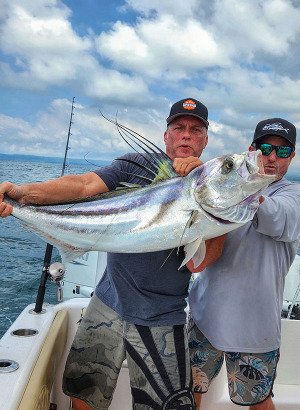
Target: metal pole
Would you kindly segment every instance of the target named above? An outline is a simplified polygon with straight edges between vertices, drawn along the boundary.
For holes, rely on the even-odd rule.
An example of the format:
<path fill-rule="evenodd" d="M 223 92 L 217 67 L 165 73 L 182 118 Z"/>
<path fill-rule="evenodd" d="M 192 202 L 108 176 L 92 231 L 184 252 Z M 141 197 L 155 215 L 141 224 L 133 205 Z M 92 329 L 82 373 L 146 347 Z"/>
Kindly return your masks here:
<path fill-rule="evenodd" d="M 69 149 L 69 141 L 70 135 L 72 135 L 70 131 L 71 131 L 71 125 L 73 124 L 72 120 L 74 107 L 75 99 L 75 97 L 73 97 L 71 112 L 70 120 L 69 125 L 69 127 L 67 139 L 65 151 L 65 154 L 62 169 L 61 176 L 63 176 L 65 171 L 66 163 L 67 153 Z"/>
<path fill-rule="evenodd" d="M 51 261 L 52 253 L 53 249 L 53 245 L 47 243 L 44 259 L 43 267 L 42 272 L 40 283 L 36 300 L 35 308 L 32 310 L 37 313 L 41 313 L 45 294 L 48 271 Z M 66 145 L 64 158 L 61 175 L 63 177 L 66 165 L 67 153 L 69 149 L 69 141 L 71 133 L 71 126 L 73 122 L 72 119 L 74 114 L 73 114 L 75 99 L 73 96 L 72 104 L 70 120 L 68 133 Z"/>

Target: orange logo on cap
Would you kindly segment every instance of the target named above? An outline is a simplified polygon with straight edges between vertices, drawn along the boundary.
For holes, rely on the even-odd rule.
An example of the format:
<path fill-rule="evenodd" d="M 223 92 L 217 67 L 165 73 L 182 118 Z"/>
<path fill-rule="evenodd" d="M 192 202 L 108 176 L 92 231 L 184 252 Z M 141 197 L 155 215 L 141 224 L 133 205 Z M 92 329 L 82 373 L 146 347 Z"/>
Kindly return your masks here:
<path fill-rule="evenodd" d="M 185 102 L 184 100 L 183 107 L 183 108 L 188 110 L 192 110 L 196 108 L 196 103 L 192 100 L 186 100 Z"/>

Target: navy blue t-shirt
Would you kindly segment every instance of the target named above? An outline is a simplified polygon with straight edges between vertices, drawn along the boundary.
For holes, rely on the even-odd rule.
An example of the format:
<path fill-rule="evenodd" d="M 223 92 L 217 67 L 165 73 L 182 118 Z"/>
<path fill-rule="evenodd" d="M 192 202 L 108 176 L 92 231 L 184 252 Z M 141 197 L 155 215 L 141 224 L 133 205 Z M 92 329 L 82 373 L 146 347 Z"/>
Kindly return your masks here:
<path fill-rule="evenodd" d="M 107 267 L 95 291 L 96 295 L 107 305 L 114 310 L 125 320 L 132 323 L 147 326 L 156 326 L 184 324 L 186 320 L 185 310 L 191 272 L 184 266 L 179 271 L 178 269 L 184 258 L 184 251 L 182 247 L 177 255 L 177 248 L 169 255 L 172 250 L 144 253 L 107 253 Z M 94 171 L 106 184 L 110 190 L 115 189 L 122 181 L 136 184 L 145 185 L 145 181 L 129 174 L 136 174 L 145 176 L 149 178 L 154 178 L 151 173 L 132 164 L 122 161 L 115 160 L 111 165 Z M 127 154 L 122 158 L 128 158 L 153 169 L 141 154 Z M 151 239 L 155 241 L 156 237 Z"/>

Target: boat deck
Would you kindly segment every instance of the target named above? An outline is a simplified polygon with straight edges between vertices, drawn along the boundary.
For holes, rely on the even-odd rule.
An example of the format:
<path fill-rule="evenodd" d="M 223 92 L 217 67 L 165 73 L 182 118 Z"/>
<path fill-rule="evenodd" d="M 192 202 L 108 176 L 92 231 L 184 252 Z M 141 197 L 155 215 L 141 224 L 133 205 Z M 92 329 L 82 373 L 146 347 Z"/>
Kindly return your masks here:
<path fill-rule="evenodd" d="M 1 387 L 0 406 L 1 410 L 35 410 L 49 410 L 49 401 L 56 404 L 59 410 L 68 410 L 70 405 L 68 397 L 64 395 L 61 389 L 62 378 L 65 362 L 83 310 L 89 302 L 90 298 L 75 298 L 56 305 L 44 305 L 45 313 L 38 315 L 29 313 L 35 306 L 30 304 L 21 314 L 2 338 L 0 345 L 0 358 L 4 363 L 0 369 L 0 383 Z M 278 375 L 274 387 L 274 402 L 277 410 L 300 410 L 300 358 L 299 351 L 300 329 L 300 321 L 282 319 L 282 338 L 281 357 L 278 367 Z M 228 393 L 225 366 L 212 384 L 208 393 L 203 396 L 201 410 L 224 410 L 237 409 L 236 405 L 230 402 Z M 132 409 L 129 382 L 128 368 L 124 362 L 110 410 L 119 410 L 122 402 L 122 410 Z M 24 329 L 35 329 L 37 333 L 31 336 L 14 336 L 10 333 Z M 19 369 L 8 373 L 10 360 L 19 363 Z"/>

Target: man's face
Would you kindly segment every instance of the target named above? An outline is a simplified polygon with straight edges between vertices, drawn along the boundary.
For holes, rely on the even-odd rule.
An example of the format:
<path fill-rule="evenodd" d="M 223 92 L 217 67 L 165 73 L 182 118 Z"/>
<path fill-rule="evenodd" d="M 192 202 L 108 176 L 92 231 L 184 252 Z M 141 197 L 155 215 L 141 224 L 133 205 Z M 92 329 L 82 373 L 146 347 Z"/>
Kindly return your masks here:
<path fill-rule="evenodd" d="M 280 180 L 286 173 L 293 157 L 295 156 L 295 152 L 292 152 L 291 156 L 287 158 L 278 158 L 274 149 L 268 156 L 264 155 L 261 157 L 263 158 L 264 170 L 267 175 L 276 175 L 276 181 Z M 289 146 L 288 142 L 284 138 L 276 136 L 270 136 L 266 136 L 260 139 L 258 143 L 267 143 L 276 146 Z M 251 151 L 255 149 L 252 146 L 248 148 Z"/>
<path fill-rule="evenodd" d="M 183 158 L 191 156 L 199 157 L 207 144 L 207 130 L 203 122 L 197 117 L 187 115 L 183 115 L 174 119 L 168 127 L 164 135 L 164 139 L 166 147 L 166 152 L 169 157 L 174 160 L 176 158 Z"/>

